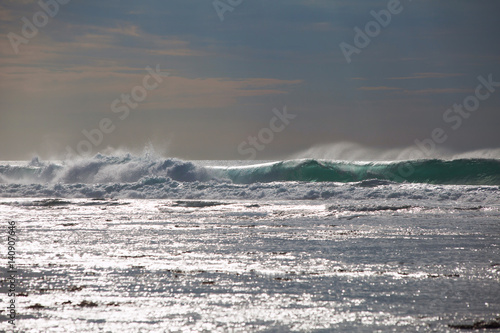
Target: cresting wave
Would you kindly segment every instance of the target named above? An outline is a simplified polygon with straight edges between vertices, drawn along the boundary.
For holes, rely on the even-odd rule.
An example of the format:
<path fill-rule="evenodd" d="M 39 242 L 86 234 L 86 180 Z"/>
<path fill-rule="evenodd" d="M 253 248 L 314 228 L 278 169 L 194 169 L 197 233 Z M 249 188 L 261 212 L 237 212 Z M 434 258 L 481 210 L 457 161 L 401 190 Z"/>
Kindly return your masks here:
<path fill-rule="evenodd" d="M 226 176 L 236 183 L 245 183 L 283 181 L 330 182 L 356 182 L 374 179 L 397 182 L 460 185 L 500 185 L 500 160 L 494 159 L 475 159 L 441 160 L 437 159 L 389 162 L 353 162 L 313 160 L 298 160 L 278 162 L 255 166 L 225 168 Z"/>
<path fill-rule="evenodd" d="M 148 180 L 155 177 L 166 178 L 180 182 L 205 182 L 210 181 L 240 184 L 279 182 L 339 182 L 343 183 L 376 180 L 400 183 L 415 183 L 461 185 L 500 185 L 500 159 L 473 159 L 439 160 L 438 159 L 388 162 L 356 162 L 317 160 L 313 159 L 282 161 L 242 166 L 204 166 L 193 162 L 155 157 L 139 157 L 128 154 L 120 156 L 107 156 L 99 154 L 91 158 L 60 163 L 48 162 L 41 162 L 36 158 L 26 165 L 0 165 L 0 183 L 15 184 L 38 184 L 53 183 L 68 184 L 129 183 Z"/>
<path fill-rule="evenodd" d="M 214 161 L 202 162 L 193 162 L 150 156 L 139 157 L 127 154 L 118 156 L 97 155 L 91 158 L 58 162 L 42 162 L 35 158 L 29 163 L 0 163 L 0 197 L 9 198 L 38 197 L 42 198 L 147 199 L 259 200 L 379 200 L 383 203 L 388 200 L 403 200 L 405 205 L 411 200 L 434 202 L 449 200 L 480 205 L 497 204 L 500 200 L 500 187 L 483 185 L 500 185 L 500 160 L 465 159 L 448 161 L 434 160 L 412 161 L 413 173 L 402 180 L 399 169 L 409 170 L 407 162 L 346 162 L 318 160 L 295 160 L 239 166 L 242 162 L 221 162 L 214 166 Z"/>
<path fill-rule="evenodd" d="M 23 184 L 32 183 L 92 184 L 101 183 L 133 183 L 151 177 L 167 177 L 181 182 L 204 181 L 213 178 L 205 168 L 197 166 L 192 163 L 174 159 L 165 159 L 149 157 L 139 157 L 128 154 L 117 156 L 107 156 L 98 154 L 91 158 L 71 160 L 60 163 L 48 162 L 40 162 L 38 158 L 34 158 L 28 165 L 0 165 L 0 182 L 7 183 L 19 183 Z"/>

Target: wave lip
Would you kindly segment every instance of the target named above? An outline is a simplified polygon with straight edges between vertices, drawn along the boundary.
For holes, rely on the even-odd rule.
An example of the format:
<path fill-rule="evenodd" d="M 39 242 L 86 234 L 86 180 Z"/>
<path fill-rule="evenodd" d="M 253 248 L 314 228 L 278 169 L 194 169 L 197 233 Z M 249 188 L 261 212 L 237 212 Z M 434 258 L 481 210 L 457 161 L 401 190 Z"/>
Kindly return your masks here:
<path fill-rule="evenodd" d="M 236 183 L 246 184 L 259 182 L 290 181 L 317 182 L 361 182 L 362 187 L 378 181 L 420 183 L 451 185 L 500 185 L 500 159 L 469 159 L 441 160 L 437 159 L 387 162 L 356 162 L 307 159 L 285 161 L 240 167 L 230 167 L 219 169 L 219 173 L 224 172 L 226 176 Z"/>
<path fill-rule="evenodd" d="M 144 157 L 138 157 L 128 154 L 120 156 L 107 156 L 98 154 L 91 158 L 67 161 L 63 163 L 41 162 L 36 157 L 28 164 L 24 166 L 14 165 L 0 165 L 0 183 L 40 184 L 47 183 L 80 184 L 123 183 L 129 183 L 141 181 L 148 182 L 154 182 L 157 177 L 164 177 L 183 182 L 206 181 L 212 178 L 205 168 L 198 166 L 193 163 L 176 159 L 167 159 Z"/>
<path fill-rule="evenodd" d="M 37 158 L 25 165 L 0 165 L 0 183 L 17 184 L 111 184 L 118 187 L 122 184 L 139 183 L 144 186 L 171 181 L 182 182 L 207 182 L 244 184 L 282 182 L 328 182 L 351 183 L 356 186 L 371 187 L 396 183 L 415 183 L 453 185 L 500 185 L 500 159 L 489 159 L 467 158 L 448 160 L 430 159 L 422 160 L 374 162 L 359 162 L 307 159 L 280 161 L 242 166 L 205 166 L 192 162 L 169 158 L 136 157 L 129 154 L 118 156 L 107 156 L 99 154 L 91 158 L 58 163 L 52 162 L 40 162 Z"/>

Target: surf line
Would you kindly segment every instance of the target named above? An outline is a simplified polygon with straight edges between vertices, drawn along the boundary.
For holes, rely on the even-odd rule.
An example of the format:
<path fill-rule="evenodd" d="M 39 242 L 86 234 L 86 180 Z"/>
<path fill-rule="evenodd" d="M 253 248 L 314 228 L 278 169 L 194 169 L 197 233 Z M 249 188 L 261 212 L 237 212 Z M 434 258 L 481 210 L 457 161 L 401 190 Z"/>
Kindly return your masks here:
<path fill-rule="evenodd" d="M 135 86 L 131 89 L 130 94 L 122 93 L 119 98 L 112 101 L 110 108 L 113 113 L 118 114 L 118 118 L 122 121 L 126 119 L 130 114 L 130 109 L 136 109 L 140 103 L 144 101 L 148 95 L 148 91 L 156 90 L 163 81 L 163 77 L 167 77 L 171 74 L 167 72 L 161 72 L 159 63 L 153 70 L 149 65 L 145 68 L 148 73 L 143 77 L 142 84 Z M 104 134 L 111 134 L 116 128 L 111 119 L 105 117 L 99 121 L 98 127 L 89 131 L 83 128 L 82 133 L 86 138 L 79 141 L 76 147 L 76 152 L 69 144 L 66 148 L 67 155 L 72 156 L 81 156 L 91 154 L 93 148 L 98 146 L 103 142 Z"/>

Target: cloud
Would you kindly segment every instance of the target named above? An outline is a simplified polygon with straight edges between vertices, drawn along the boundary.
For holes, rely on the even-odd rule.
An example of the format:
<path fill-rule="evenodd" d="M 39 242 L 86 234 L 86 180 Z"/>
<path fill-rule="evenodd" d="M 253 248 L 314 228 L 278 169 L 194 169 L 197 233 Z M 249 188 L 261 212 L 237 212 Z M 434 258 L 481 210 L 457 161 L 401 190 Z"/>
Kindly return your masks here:
<path fill-rule="evenodd" d="M 368 91 L 388 91 L 401 90 L 401 88 L 394 87 L 380 86 L 376 86 L 372 87 L 361 87 L 357 88 L 357 90 Z"/>
<path fill-rule="evenodd" d="M 475 91 L 470 89 L 448 88 L 437 88 L 435 89 L 431 89 L 409 90 L 404 90 L 405 95 L 406 94 L 415 95 L 422 95 L 441 94 L 445 94 L 466 93 L 472 93 Z"/>
<path fill-rule="evenodd" d="M 334 32 L 332 31 L 339 30 L 330 22 L 317 22 L 309 24 L 305 28 L 306 30 L 320 32 Z"/>
<path fill-rule="evenodd" d="M 13 16 L 11 11 L 7 9 L 3 8 L 0 5 L 0 21 L 4 22 L 7 21 L 11 21 L 13 20 Z"/>
<path fill-rule="evenodd" d="M 299 84 L 301 80 L 282 80 L 263 78 L 253 78 L 241 80 L 237 80 L 226 78 L 216 78 L 194 79 L 179 77 L 169 77 L 166 84 L 166 88 L 162 90 L 163 97 L 161 98 L 160 103 L 156 104 L 156 108 L 167 109 L 195 109 L 224 108 L 238 105 L 239 99 L 246 97 L 251 97 L 288 94 L 287 86 Z"/>
<path fill-rule="evenodd" d="M 154 109 L 193 109 L 233 107 L 243 98 L 288 94 L 290 86 L 300 84 L 301 80 L 283 80 L 270 77 L 256 77 L 243 79 L 236 77 L 212 76 L 187 70 L 185 65 L 181 68 L 172 68 L 175 58 L 184 63 L 191 57 L 210 56 L 208 52 L 192 49 L 190 41 L 184 40 L 177 36 L 165 37 L 144 32 L 138 25 L 115 22 L 109 27 L 64 23 L 59 35 L 41 33 L 24 45 L 18 55 L 14 54 L 7 39 L 0 40 L 0 53 L 2 60 L 0 67 L 0 88 L 5 98 L 18 103 L 28 94 L 32 101 L 40 100 L 40 109 L 48 109 L 58 102 L 65 107 L 59 107 L 59 112 L 81 112 L 85 109 L 98 110 L 109 110 L 109 104 L 123 93 L 129 93 L 131 88 L 141 83 L 146 74 L 145 67 L 159 64 L 162 70 L 173 73 L 161 88 L 161 93 L 154 91 L 141 106 L 141 110 Z M 76 104 L 83 100 L 87 101 L 85 107 Z M 200 68 L 196 60 L 188 60 Z"/>
<path fill-rule="evenodd" d="M 57 100 L 70 99 L 80 100 L 91 97 L 96 103 L 99 99 L 103 103 L 98 109 L 109 109 L 109 104 L 122 93 L 129 93 L 134 86 L 140 84 L 147 73 L 145 69 L 122 66 L 81 66 L 63 70 L 54 70 L 47 68 L 29 68 L 20 66 L 5 68 L 0 72 L 0 88 L 5 92 L 10 91 L 12 97 L 21 93 L 33 99 L 46 99 Z M 189 78 L 178 76 L 166 77 L 159 90 L 150 93 L 151 97 L 141 104 L 141 109 L 190 109 L 223 108 L 237 105 L 240 98 L 288 94 L 288 87 L 299 84 L 301 80 L 282 80 L 267 78 L 234 79 L 228 78 Z M 79 106 L 75 105 L 71 110 L 79 110 Z M 165 67 L 161 71 L 169 71 Z"/>
<path fill-rule="evenodd" d="M 9 32 L 21 33 L 23 16 L 31 20 L 40 7 L 37 0 L 2 0 L 0 6 L 0 93 L 0 142 L 17 143 L 22 151 L 36 145 L 40 137 L 57 133 L 71 141 L 80 139 L 82 128 L 90 128 L 110 110 L 111 102 L 142 82 L 146 66 L 159 66 L 170 74 L 157 89 L 148 92 L 148 96 L 122 125 L 141 138 L 152 136 L 151 126 L 158 124 L 158 138 L 164 138 L 160 119 L 169 124 L 171 132 L 186 129 L 193 142 L 204 142 L 187 146 L 183 142 L 174 147 L 178 151 L 193 149 L 209 154 L 218 150 L 219 156 L 231 157 L 230 151 L 210 141 L 228 141 L 224 131 L 241 132 L 231 127 L 239 124 L 242 132 L 254 133 L 269 118 L 265 111 L 285 104 L 308 115 L 283 132 L 283 147 L 290 150 L 316 142 L 349 140 L 378 145 L 405 144 L 425 135 L 436 120 L 435 111 L 461 99 L 457 94 L 468 92 L 477 85 L 468 79 L 491 73 L 498 66 L 499 43 L 491 43 L 499 25 L 497 15 L 500 2 L 489 2 L 482 7 L 466 1 L 455 7 L 451 2 L 415 1 L 399 16 L 363 49 L 355 63 L 348 66 L 338 45 L 343 41 L 353 43 L 355 25 L 363 28 L 372 17 L 369 11 L 386 8 L 387 1 L 309 0 L 248 1 L 226 14 L 226 20 L 221 23 L 210 1 L 202 3 L 197 0 L 140 2 L 131 0 L 113 1 L 90 0 L 69 2 L 26 44 L 21 44 L 18 56 L 14 53 L 5 34 Z M 481 105 L 481 116 L 468 118 L 460 134 L 446 142 L 452 145 L 490 145 L 498 139 L 498 104 L 495 97 Z M 109 138 L 112 145 L 122 140 L 124 145 L 136 142 L 135 136 L 117 133 Z M 214 134 L 201 135 L 199 129 L 205 127 Z M 0 155 L 5 151 L 16 152 L 13 147 L 0 149 Z M 26 132 L 36 132 L 28 139 Z M 267 153 L 272 156 L 271 146 Z"/>
<path fill-rule="evenodd" d="M 432 72 L 429 72 L 425 73 L 416 73 L 412 76 L 404 77 L 391 77 L 387 79 L 394 80 L 405 80 L 424 79 L 438 79 L 456 77 L 462 76 L 465 74 L 459 73 L 442 73 Z"/>
<path fill-rule="evenodd" d="M 423 95 L 444 94 L 467 93 L 472 93 L 475 91 L 470 89 L 452 88 L 441 88 L 425 89 L 409 90 L 401 88 L 396 87 L 380 86 L 376 86 L 372 87 L 363 87 L 357 88 L 357 90 L 366 91 L 392 91 L 396 92 L 400 94 L 411 95 Z"/>

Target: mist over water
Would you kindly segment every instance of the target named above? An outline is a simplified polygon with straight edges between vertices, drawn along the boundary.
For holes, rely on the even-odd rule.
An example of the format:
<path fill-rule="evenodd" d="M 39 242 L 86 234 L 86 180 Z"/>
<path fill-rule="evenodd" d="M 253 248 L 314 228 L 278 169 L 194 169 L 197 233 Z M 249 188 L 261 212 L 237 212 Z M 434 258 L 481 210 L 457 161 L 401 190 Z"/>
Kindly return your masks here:
<path fill-rule="evenodd" d="M 246 198 L 280 197 L 288 199 L 322 198 L 345 194 L 349 185 L 364 187 L 386 186 L 384 196 L 395 189 L 388 185 L 401 184 L 491 186 L 500 185 L 500 159 L 482 158 L 431 159 L 380 161 L 357 161 L 307 158 L 265 162 L 237 161 L 188 161 L 172 158 L 165 158 L 148 150 L 141 155 L 118 153 L 111 155 L 98 154 L 92 157 L 72 159 L 61 161 L 42 161 L 36 157 L 29 162 L 0 162 L 0 197 L 44 196 L 61 197 L 103 197 L 160 198 L 173 197 Z M 362 155 L 364 151 L 348 150 L 346 146 L 338 145 L 338 149 L 330 153 L 345 158 L 354 158 Z M 377 157 L 394 156 L 395 152 L 387 152 Z M 496 151 L 484 152 L 482 156 L 494 156 Z M 362 156 L 374 157 L 376 153 L 372 151 Z M 341 186 L 343 190 L 336 192 L 331 189 Z M 320 185 L 329 189 L 318 190 Z M 478 156 L 476 152 L 465 156 Z M 361 189 L 357 195 L 363 196 Z"/>
<path fill-rule="evenodd" d="M 36 156 L 30 162 L 20 163 L 1 162 L 0 167 L 0 182 L 9 184 L 52 183 L 72 184 L 125 183 L 137 182 L 151 177 L 161 177 L 181 182 L 206 181 L 241 183 L 240 184 L 295 181 L 314 182 L 356 182 L 374 179 L 398 182 L 467 185 L 500 185 L 500 150 L 482 150 L 465 153 L 444 155 L 445 158 L 434 158 L 411 160 L 405 159 L 411 149 L 391 150 L 386 151 L 366 148 L 350 143 L 341 143 L 333 145 L 314 147 L 307 151 L 296 154 L 294 158 L 280 161 L 261 162 L 243 161 L 186 161 L 174 158 L 164 158 L 149 148 L 140 155 L 120 152 L 108 155 L 98 154 L 91 157 L 77 158 L 60 161 L 42 161 Z"/>
<path fill-rule="evenodd" d="M 443 159 L 447 160 L 454 159 L 472 158 L 481 159 L 500 159 L 500 148 L 482 149 L 464 152 L 455 152 L 449 149 L 443 148 L 435 148 L 429 151 L 421 149 L 415 145 L 414 146 L 399 148 L 379 148 L 367 147 L 357 143 L 351 142 L 338 142 L 327 144 L 319 144 L 307 149 L 291 155 L 290 159 L 300 159 L 305 158 L 335 160 L 352 161 L 393 161 L 423 159 Z"/>

